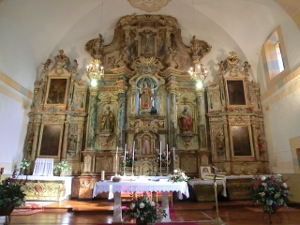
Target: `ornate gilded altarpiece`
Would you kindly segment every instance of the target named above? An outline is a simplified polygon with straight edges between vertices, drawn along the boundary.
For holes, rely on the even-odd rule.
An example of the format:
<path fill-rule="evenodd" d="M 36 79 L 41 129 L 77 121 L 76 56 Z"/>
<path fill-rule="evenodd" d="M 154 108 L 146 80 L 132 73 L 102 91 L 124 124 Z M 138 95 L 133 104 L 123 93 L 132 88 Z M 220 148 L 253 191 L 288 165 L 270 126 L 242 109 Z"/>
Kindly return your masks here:
<path fill-rule="evenodd" d="M 126 145 L 127 158 L 134 145 L 135 157 L 133 175 L 159 175 L 160 165 L 157 160 L 160 151 L 169 151 L 170 157 L 169 173 L 175 168 L 180 168 L 192 177 L 199 177 L 201 166 L 216 165 L 229 174 L 241 174 L 266 171 L 268 166 L 265 149 L 260 149 L 259 138 L 263 140 L 263 118 L 260 103 L 259 85 L 249 79 L 247 62 L 240 71 L 238 57 L 233 53 L 220 64 L 218 79 L 203 89 L 196 89 L 195 83 L 187 72 L 195 60 L 201 60 L 213 48 L 206 41 L 200 40 L 193 36 L 190 47 L 182 43 L 181 31 L 175 18 L 163 15 L 132 15 L 121 17 L 116 25 L 113 41 L 108 45 L 103 45 L 104 40 L 101 35 L 87 42 L 85 46 L 86 51 L 95 59 L 100 60 L 105 69 L 105 74 L 96 87 L 91 86 L 83 74 L 79 74 L 77 61 L 73 60 L 71 69 L 69 59 L 61 49 L 55 58 L 54 66 L 50 58 L 45 62 L 42 76 L 35 84 L 34 98 L 29 118 L 28 131 L 24 148 L 27 158 L 33 161 L 38 157 L 53 157 L 56 163 L 66 159 L 72 167 L 70 175 L 81 175 L 74 180 L 77 185 L 73 185 L 74 193 L 84 198 L 91 195 L 93 183 L 100 179 L 101 170 L 105 170 L 106 176 L 125 173 L 122 162 Z M 232 89 L 238 93 L 238 97 L 232 93 Z M 60 134 L 51 132 L 58 129 Z M 164 165 L 164 173 L 167 173 Z"/>

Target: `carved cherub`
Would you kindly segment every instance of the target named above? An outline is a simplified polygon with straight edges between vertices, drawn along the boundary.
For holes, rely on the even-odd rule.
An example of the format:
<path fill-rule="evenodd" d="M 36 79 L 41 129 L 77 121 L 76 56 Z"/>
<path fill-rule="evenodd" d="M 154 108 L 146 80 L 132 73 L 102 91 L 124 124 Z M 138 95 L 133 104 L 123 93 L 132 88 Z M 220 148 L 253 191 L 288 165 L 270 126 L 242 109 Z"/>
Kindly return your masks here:
<path fill-rule="evenodd" d="M 47 59 L 47 60 L 44 64 L 43 62 L 44 70 L 48 70 L 51 63 L 51 59 Z"/>

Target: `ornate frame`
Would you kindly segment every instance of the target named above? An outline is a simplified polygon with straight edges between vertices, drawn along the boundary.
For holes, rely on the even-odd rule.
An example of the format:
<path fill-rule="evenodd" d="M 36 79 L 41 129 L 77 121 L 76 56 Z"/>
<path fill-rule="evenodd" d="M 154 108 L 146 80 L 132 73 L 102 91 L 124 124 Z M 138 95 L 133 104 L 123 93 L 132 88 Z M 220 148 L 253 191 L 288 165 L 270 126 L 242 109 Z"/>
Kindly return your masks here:
<path fill-rule="evenodd" d="M 200 178 L 203 179 L 204 179 L 206 175 L 211 174 L 211 167 L 209 166 L 200 166 Z M 208 172 L 206 173 L 203 172 L 204 169 L 207 169 Z"/>
<path fill-rule="evenodd" d="M 47 87 L 47 91 L 45 101 L 45 106 L 65 106 L 67 103 L 68 96 L 69 78 L 67 77 L 55 76 L 51 76 L 53 77 L 49 77 Z"/>
<path fill-rule="evenodd" d="M 226 80 L 225 78 L 226 90 L 228 106 L 240 107 L 244 107 L 248 105 L 248 99 L 246 98 L 247 94 L 247 90 L 245 86 L 245 82 L 244 79 L 237 79 L 227 78 Z"/>
<path fill-rule="evenodd" d="M 250 125 L 244 124 L 240 124 L 238 125 L 230 125 L 230 130 L 229 128 L 231 147 L 231 153 L 233 161 L 252 161 L 255 159 L 254 155 L 254 151 L 252 137 L 251 129 Z"/>
<path fill-rule="evenodd" d="M 64 125 L 62 124 L 42 124 L 41 130 L 40 133 L 40 138 L 39 143 L 38 152 L 37 156 L 40 157 L 49 158 L 60 159 L 61 152 L 62 146 L 62 141 L 64 129 Z"/>

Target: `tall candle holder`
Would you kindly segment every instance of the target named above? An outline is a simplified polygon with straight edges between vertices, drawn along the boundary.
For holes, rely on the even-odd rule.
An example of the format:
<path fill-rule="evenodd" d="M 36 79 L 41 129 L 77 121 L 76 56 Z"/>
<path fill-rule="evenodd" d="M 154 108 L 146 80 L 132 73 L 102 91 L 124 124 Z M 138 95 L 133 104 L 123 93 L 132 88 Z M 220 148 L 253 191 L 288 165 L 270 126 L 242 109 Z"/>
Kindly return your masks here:
<path fill-rule="evenodd" d="M 135 142 L 133 142 L 132 156 L 132 172 L 131 176 L 134 176 L 133 169 L 134 171 L 134 165 L 135 157 L 134 159 L 135 155 L 135 151 L 134 153 L 135 149 Z"/>

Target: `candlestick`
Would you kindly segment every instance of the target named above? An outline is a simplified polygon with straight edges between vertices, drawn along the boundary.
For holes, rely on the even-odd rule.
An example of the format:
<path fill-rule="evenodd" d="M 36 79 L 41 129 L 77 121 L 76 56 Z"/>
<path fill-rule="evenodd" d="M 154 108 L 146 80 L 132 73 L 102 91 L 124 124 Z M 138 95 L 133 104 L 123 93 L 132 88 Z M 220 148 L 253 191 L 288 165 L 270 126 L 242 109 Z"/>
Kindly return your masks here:
<path fill-rule="evenodd" d="M 115 171 L 115 175 L 117 175 L 117 167 L 118 169 L 117 165 L 118 167 L 117 163 L 118 165 L 118 159 L 117 161 L 118 157 L 118 147 L 117 145 L 116 154 L 116 158 Z"/>
<path fill-rule="evenodd" d="M 168 148 L 168 144 L 166 145 L 166 149 L 167 163 L 167 176 L 168 174 L 168 158 L 169 154 L 168 151 L 169 153 Z"/>
<path fill-rule="evenodd" d="M 135 146 L 135 142 L 133 142 L 132 156 L 132 176 L 134 176 L 133 172 L 134 164 L 134 154 Z"/>
<path fill-rule="evenodd" d="M 160 176 L 162 176 L 161 167 L 161 162 L 162 148 L 162 144 L 160 141 L 160 157 L 159 155 L 160 161 Z"/>
<path fill-rule="evenodd" d="M 127 145 L 125 142 L 124 153 L 124 172 L 123 176 L 126 176 L 126 153 L 127 149 Z"/>
<path fill-rule="evenodd" d="M 175 169 L 175 147 L 173 147 L 173 169 Z"/>

